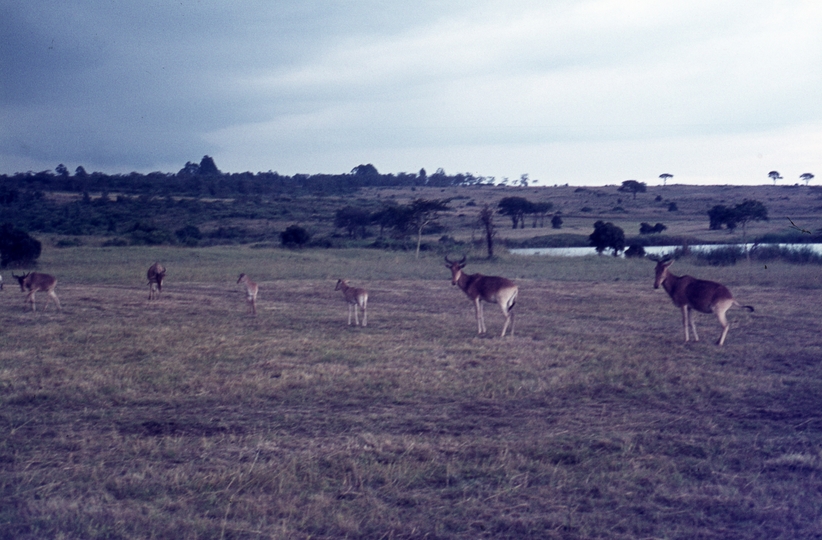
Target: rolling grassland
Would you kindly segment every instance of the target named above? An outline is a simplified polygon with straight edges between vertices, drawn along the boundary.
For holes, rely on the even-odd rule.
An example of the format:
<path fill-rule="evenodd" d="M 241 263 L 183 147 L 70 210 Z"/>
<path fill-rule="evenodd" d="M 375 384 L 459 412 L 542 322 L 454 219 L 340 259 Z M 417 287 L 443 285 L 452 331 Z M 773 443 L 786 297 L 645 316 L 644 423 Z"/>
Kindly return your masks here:
<path fill-rule="evenodd" d="M 515 336 L 498 339 L 503 317 L 496 306 L 485 306 L 488 337 L 477 337 L 472 305 L 451 280 L 440 256 L 356 250 L 290 251 L 233 247 L 192 250 L 168 248 L 46 248 L 38 269 L 55 275 L 63 310 L 32 313 L 10 281 L 0 295 L 0 538 L 212 538 L 568 538 L 754 538 L 822 538 L 822 272 L 818 266 L 695 267 L 679 260 L 671 271 L 723 281 L 741 302 L 754 305 L 757 311 L 730 310 L 731 329 L 723 349 L 713 345 L 721 330 L 714 316 L 696 314 L 701 341 L 684 343 L 680 315 L 663 290 L 653 290 L 653 263 L 596 256 L 574 259 L 504 257 L 494 262 L 470 260 L 465 270 L 514 278 L 520 287 Z M 348 326 L 345 299 L 333 289 L 339 277 L 370 290 L 368 328 Z M 169 269 L 160 299 L 149 302 L 145 271 L 157 259 Z M 243 271 L 259 284 L 258 317 L 251 317 L 236 276 Z"/>

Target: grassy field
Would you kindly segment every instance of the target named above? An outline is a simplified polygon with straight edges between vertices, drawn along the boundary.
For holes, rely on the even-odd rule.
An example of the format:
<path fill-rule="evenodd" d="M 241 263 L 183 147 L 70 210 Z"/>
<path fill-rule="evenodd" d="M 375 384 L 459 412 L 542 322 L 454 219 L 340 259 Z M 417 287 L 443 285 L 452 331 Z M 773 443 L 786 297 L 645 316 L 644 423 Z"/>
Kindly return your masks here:
<path fill-rule="evenodd" d="M 515 337 L 498 339 L 503 317 L 495 306 L 485 308 L 489 337 L 477 337 L 471 302 L 451 282 L 440 256 L 353 250 L 296 251 L 232 248 L 78 248 L 59 250 L 46 247 L 39 268 L 56 276 L 63 311 L 30 312 L 9 279 L 0 295 L 0 538 L 298 538 L 741 538 L 822 538 L 822 322 L 822 272 L 818 266 L 695 267 L 681 260 L 671 270 L 723 281 L 754 313 L 733 309 L 726 347 L 714 346 L 720 327 L 713 316 L 697 315 L 701 341 L 684 344 L 680 315 L 663 290 L 653 290 L 651 262 L 597 257 L 574 259 L 505 256 L 494 262 L 470 261 L 466 271 L 514 277 L 520 286 Z M 347 307 L 334 286 L 339 276 L 370 290 L 368 328 L 347 327 Z M 161 300 L 149 302 L 144 270 L 157 259 L 169 268 Z M 249 316 L 237 278 L 244 271 L 260 284 L 257 318 Z"/>

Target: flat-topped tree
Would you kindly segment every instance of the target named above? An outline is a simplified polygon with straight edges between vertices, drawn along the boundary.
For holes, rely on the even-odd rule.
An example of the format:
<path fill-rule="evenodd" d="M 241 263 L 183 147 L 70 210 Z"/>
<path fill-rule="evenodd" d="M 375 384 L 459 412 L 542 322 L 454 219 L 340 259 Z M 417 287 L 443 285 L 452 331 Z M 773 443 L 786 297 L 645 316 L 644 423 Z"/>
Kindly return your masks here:
<path fill-rule="evenodd" d="M 624 180 L 622 184 L 618 191 L 623 192 L 632 192 L 635 201 L 637 193 L 645 193 L 647 188 L 645 182 L 640 182 L 636 180 Z"/>

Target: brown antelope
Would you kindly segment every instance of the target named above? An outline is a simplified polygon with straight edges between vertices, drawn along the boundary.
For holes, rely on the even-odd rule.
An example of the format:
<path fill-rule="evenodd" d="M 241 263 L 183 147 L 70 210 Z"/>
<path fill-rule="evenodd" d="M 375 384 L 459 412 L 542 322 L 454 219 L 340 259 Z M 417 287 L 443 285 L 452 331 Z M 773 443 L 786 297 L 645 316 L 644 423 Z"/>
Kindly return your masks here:
<path fill-rule="evenodd" d="M 148 284 L 150 289 L 149 296 L 149 300 L 155 298 L 159 298 L 166 271 L 165 267 L 156 261 L 148 270 L 147 273 Z"/>
<path fill-rule="evenodd" d="M 62 309 L 58 298 L 54 290 L 58 281 L 53 276 L 41 273 L 33 272 L 19 276 L 12 274 L 18 281 L 23 292 L 28 292 L 25 302 L 30 302 L 33 311 L 36 311 L 35 306 L 35 292 L 46 292 L 49 296 L 43 308 L 44 312 L 52 298 L 55 303 L 58 310 Z"/>
<path fill-rule="evenodd" d="M 365 289 L 352 287 L 349 286 L 347 280 L 339 279 L 334 290 L 340 290 L 343 292 L 345 299 L 348 304 L 348 325 L 351 325 L 352 311 L 355 319 L 355 325 L 359 325 L 358 308 L 362 308 L 363 316 L 362 327 L 367 326 L 367 309 L 368 293 Z"/>
<path fill-rule="evenodd" d="M 242 283 L 245 285 L 247 294 L 247 301 L 250 305 L 253 315 L 256 316 L 256 299 L 258 291 L 258 286 L 256 282 L 251 281 L 249 277 L 245 274 L 241 273 L 237 281 L 238 284 Z"/>
<path fill-rule="evenodd" d="M 704 313 L 715 313 L 722 327 L 722 332 L 717 342 L 719 346 L 723 345 L 729 330 L 729 324 L 726 317 L 726 311 L 732 307 L 741 307 L 753 312 L 754 306 L 742 305 L 734 299 L 728 288 L 717 282 L 697 279 L 688 275 L 676 276 L 669 271 L 669 267 L 674 261 L 669 256 L 661 259 L 655 258 L 650 259 L 656 262 L 654 289 L 658 289 L 661 285 L 669 295 L 676 306 L 682 309 L 685 338 L 685 342 L 689 342 L 689 324 L 693 332 L 695 342 L 699 340 L 693 317 L 692 309 Z"/>
<path fill-rule="evenodd" d="M 467 274 L 462 271 L 465 266 L 466 256 L 459 261 L 452 261 L 446 256 L 446 267 L 452 271 L 452 285 L 458 285 L 474 303 L 479 335 L 486 333 L 486 328 L 484 320 L 482 301 L 499 304 L 505 318 L 505 322 L 500 337 L 504 337 L 510 323 L 511 335 L 514 336 L 514 314 L 512 310 L 516 302 L 518 294 L 518 286 L 513 282 L 505 278 L 496 276 L 485 276 L 481 274 Z"/>

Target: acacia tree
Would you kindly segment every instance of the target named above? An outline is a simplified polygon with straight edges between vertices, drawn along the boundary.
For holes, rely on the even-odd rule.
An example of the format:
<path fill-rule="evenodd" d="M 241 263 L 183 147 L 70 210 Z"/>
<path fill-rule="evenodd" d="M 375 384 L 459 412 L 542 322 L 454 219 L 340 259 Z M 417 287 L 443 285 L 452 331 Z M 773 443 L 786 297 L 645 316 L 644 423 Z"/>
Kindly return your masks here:
<path fill-rule="evenodd" d="M 735 205 L 733 210 L 735 223 L 742 225 L 743 236 L 742 237 L 743 245 L 746 245 L 746 227 L 749 221 L 768 221 L 768 216 L 767 209 L 763 203 L 755 200 L 746 199 L 742 203 Z"/>
<path fill-rule="evenodd" d="M 424 227 L 438 219 L 439 211 L 448 210 L 447 201 L 417 199 L 409 207 L 410 211 L 409 222 L 417 232 L 417 237 L 416 258 L 419 258 L 419 254 L 421 245 L 421 238 Z"/>
<path fill-rule="evenodd" d="M 674 176 L 668 173 L 664 173 L 660 175 L 659 174 L 659 178 L 663 180 L 663 185 L 666 186 L 667 184 L 667 180 L 673 177 Z"/>
<path fill-rule="evenodd" d="M 533 228 L 536 228 L 538 223 L 540 227 L 544 227 L 544 222 L 547 215 L 553 207 L 553 203 L 545 201 L 545 202 L 532 203 L 529 209 L 529 213 L 533 215 Z"/>
<path fill-rule="evenodd" d="M 512 228 L 516 229 L 519 224 L 520 228 L 524 228 L 524 215 L 532 211 L 532 203 L 522 197 L 505 197 L 499 201 L 498 206 L 500 214 L 509 216 L 512 221 Z"/>
<path fill-rule="evenodd" d="M 622 182 L 622 184 L 618 191 L 623 192 L 632 192 L 635 201 L 637 193 L 642 193 L 646 192 L 646 185 L 644 182 L 640 182 L 636 180 L 627 180 Z"/>
<path fill-rule="evenodd" d="M 810 181 L 810 180 L 814 178 L 814 175 L 811 173 L 802 173 L 804 174 L 800 175 L 800 179 L 804 181 L 806 186 L 807 186 Z"/>
<path fill-rule="evenodd" d="M 371 215 L 367 210 L 350 206 L 347 206 L 338 210 L 335 215 L 335 227 L 347 230 L 349 238 L 357 238 L 358 232 L 360 237 L 365 237 L 366 233 L 366 227 L 371 221 Z"/>
<path fill-rule="evenodd" d="M 777 181 L 778 180 L 782 179 L 781 174 L 780 176 L 779 172 L 774 170 L 769 172 L 768 175 L 773 181 L 775 186 Z"/>

